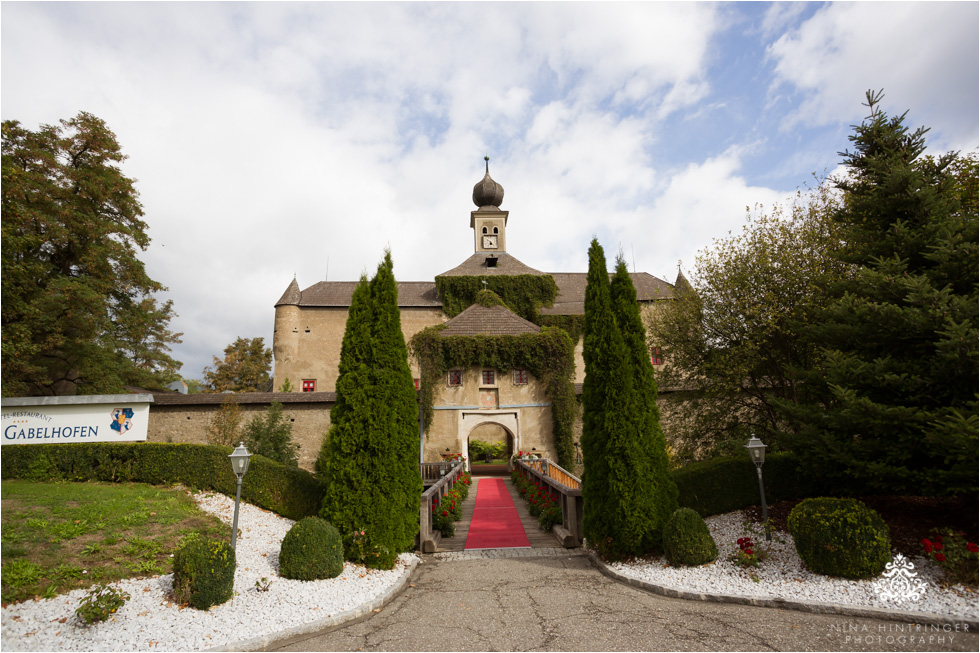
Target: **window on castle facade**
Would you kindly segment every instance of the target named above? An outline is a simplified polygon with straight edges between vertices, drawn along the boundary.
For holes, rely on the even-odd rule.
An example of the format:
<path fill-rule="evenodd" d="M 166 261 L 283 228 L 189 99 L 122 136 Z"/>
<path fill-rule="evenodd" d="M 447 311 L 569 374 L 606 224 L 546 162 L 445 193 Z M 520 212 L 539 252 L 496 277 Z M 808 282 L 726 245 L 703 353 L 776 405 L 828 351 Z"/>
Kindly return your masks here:
<path fill-rule="evenodd" d="M 302 380 L 302 392 L 316 392 L 316 380 Z"/>
<path fill-rule="evenodd" d="M 450 387 L 458 387 L 462 386 L 462 370 L 449 370 L 448 375 L 447 382 Z"/>
<path fill-rule="evenodd" d="M 495 374 L 494 370 L 482 370 L 482 385 L 494 385 L 495 381 Z"/>
<path fill-rule="evenodd" d="M 515 369 L 513 373 L 513 381 L 514 385 L 528 385 L 528 374 L 526 370 L 522 369 Z"/>
<path fill-rule="evenodd" d="M 663 355 L 661 349 L 658 347 L 653 347 L 651 351 L 651 361 L 653 365 L 663 365 Z"/>

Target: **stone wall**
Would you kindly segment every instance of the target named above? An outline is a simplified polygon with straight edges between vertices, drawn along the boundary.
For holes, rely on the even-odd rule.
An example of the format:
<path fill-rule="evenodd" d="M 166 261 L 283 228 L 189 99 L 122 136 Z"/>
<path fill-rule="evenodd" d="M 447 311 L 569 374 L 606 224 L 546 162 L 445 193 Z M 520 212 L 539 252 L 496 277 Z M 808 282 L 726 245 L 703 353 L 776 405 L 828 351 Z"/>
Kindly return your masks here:
<path fill-rule="evenodd" d="M 228 397 L 233 397 L 240 407 L 243 427 L 255 416 L 265 412 L 273 400 L 282 403 L 284 417 L 291 423 L 293 441 L 299 445 L 299 466 L 311 471 L 321 448 L 324 436 L 330 428 L 330 409 L 337 398 L 334 392 L 299 393 L 301 392 L 284 393 L 190 394 L 156 393 L 150 408 L 148 442 L 207 443 L 207 427 L 213 417 Z"/>
<path fill-rule="evenodd" d="M 341 347 L 349 310 L 345 307 L 303 307 L 292 305 L 280 305 L 276 309 L 273 343 L 274 365 L 274 388 L 279 389 L 287 378 L 295 390 L 302 390 L 302 380 L 316 380 L 316 391 L 333 392 L 336 388 Z M 440 308 L 401 307 L 401 328 L 406 342 L 423 328 L 445 322 L 446 318 Z M 414 378 L 420 377 L 416 363 L 409 359 Z"/>

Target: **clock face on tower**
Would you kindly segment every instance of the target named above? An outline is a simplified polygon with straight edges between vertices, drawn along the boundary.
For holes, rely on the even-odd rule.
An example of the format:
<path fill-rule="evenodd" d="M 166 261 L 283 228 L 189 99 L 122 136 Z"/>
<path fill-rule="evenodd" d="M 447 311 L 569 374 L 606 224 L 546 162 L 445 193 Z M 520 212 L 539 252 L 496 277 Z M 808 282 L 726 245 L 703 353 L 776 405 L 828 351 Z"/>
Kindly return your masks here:
<path fill-rule="evenodd" d="M 497 235 L 483 235 L 483 247 L 488 249 L 493 248 L 497 248 Z"/>

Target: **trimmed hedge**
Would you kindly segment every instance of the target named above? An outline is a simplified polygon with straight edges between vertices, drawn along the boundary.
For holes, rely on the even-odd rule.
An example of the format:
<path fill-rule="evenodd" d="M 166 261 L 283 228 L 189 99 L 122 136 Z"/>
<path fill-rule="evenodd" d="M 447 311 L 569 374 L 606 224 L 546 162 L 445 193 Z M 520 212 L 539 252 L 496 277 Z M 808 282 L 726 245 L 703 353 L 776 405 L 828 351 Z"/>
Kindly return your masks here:
<path fill-rule="evenodd" d="M 757 471 L 747 455 L 740 457 L 722 457 L 694 463 L 672 472 L 679 491 L 678 506 L 692 508 L 703 517 L 729 512 L 760 504 L 760 498 Z M 798 499 L 831 494 L 838 496 L 857 496 L 874 492 L 858 479 L 843 482 L 836 480 L 831 483 L 800 472 L 796 456 L 788 452 L 768 454 L 762 469 L 767 502 Z"/>
<path fill-rule="evenodd" d="M 70 444 L 31 444 L 4 447 L 0 470 L 3 479 L 19 478 L 38 481 L 53 480 L 74 481 L 139 482 L 157 485 L 181 483 L 195 489 L 212 490 L 234 497 L 236 491 L 236 479 L 227 456 L 233 451 L 233 447 L 192 444 L 149 443 L 74 443 Z M 257 454 L 252 458 L 242 486 L 242 499 L 293 520 L 298 520 L 318 513 L 325 492 L 324 483 L 308 472 L 274 462 Z"/>
<path fill-rule="evenodd" d="M 757 471 L 747 455 L 742 458 L 717 458 L 691 464 L 672 473 L 679 491 L 678 506 L 692 508 L 704 517 L 728 512 L 760 504 L 760 498 Z M 763 469 L 766 497 L 768 502 L 813 496 L 822 492 L 814 479 L 798 474 L 796 458 L 790 453 L 767 454 Z"/>

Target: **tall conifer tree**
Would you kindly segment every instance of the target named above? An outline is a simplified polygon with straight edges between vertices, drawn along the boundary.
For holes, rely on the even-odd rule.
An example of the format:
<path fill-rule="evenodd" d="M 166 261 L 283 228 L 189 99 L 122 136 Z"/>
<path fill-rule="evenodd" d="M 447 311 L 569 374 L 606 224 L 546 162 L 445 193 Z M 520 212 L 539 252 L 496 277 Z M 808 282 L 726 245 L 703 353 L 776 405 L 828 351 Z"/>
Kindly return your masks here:
<path fill-rule="evenodd" d="M 353 295 L 341 353 L 336 403 L 331 412 L 332 426 L 316 468 L 323 471 L 329 485 L 320 514 L 341 530 L 346 545 L 350 545 L 355 532 L 363 531 L 368 550 L 378 554 L 365 560 L 370 567 L 391 568 L 398 553 L 411 547 L 418 529 L 418 515 L 422 483 L 418 468 L 418 443 L 416 427 L 417 404 L 401 326 L 390 251 L 386 255 L 370 283 L 363 276 Z"/>
<path fill-rule="evenodd" d="M 370 385 L 370 369 L 374 364 L 371 343 L 371 326 L 373 322 L 373 310 L 368 281 L 363 275 L 352 296 L 341 353 L 336 391 L 336 402 L 331 411 L 331 427 L 316 465 L 316 471 L 326 479 L 327 487 L 320 515 L 335 525 L 342 534 L 346 546 L 352 543 L 352 532 L 364 530 L 368 542 L 373 546 L 388 546 L 389 520 L 385 512 L 388 506 L 379 506 L 379 498 L 374 491 L 375 487 L 384 485 L 379 475 L 380 468 L 376 463 L 379 453 L 372 439 L 375 413 Z"/>
<path fill-rule="evenodd" d="M 420 498 L 423 488 L 418 466 L 419 446 L 417 418 L 418 403 L 403 333 L 401 329 L 398 293 L 390 251 L 386 251 L 385 256 L 371 284 L 371 292 L 374 308 L 374 318 L 372 334 L 372 348 L 374 352 L 374 365 L 371 370 L 379 436 L 387 446 L 387 460 L 392 487 L 390 492 L 393 512 L 394 540 L 397 551 L 406 550 L 412 546 L 418 531 Z"/>
<path fill-rule="evenodd" d="M 631 362 L 631 356 L 613 310 L 610 283 L 603 250 L 594 238 L 589 251 L 588 285 L 586 290 L 584 355 L 586 366 L 586 376 L 583 391 L 583 423 L 582 444 L 585 467 L 582 490 L 584 501 L 583 529 L 585 537 L 602 556 L 613 559 L 646 553 L 656 549 L 663 522 L 658 521 L 663 510 L 658 504 L 658 492 L 653 473 L 652 446 L 646 430 L 650 412 L 644 408 L 638 387 L 643 384 Z"/>
<path fill-rule="evenodd" d="M 818 473 L 861 478 L 882 490 L 931 494 L 977 492 L 978 280 L 977 158 L 948 154 L 937 159 L 923 157 L 925 128 L 910 132 L 904 123 L 905 115 L 890 118 L 877 106 L 882 95 L 868 92 L 869 115 L 850 138 L 855 151 L 842 153 L 849 172 L 836 185 L 844 192 L 844 205 L 834 218 L 841 223 L 844 246 L 841 256 L 854 272 L 826 290 L 833 299 L 828 309 L 808 328 L 808 335 L 822 351 L 822 360 L 809 380 L 812 388 L 825 391 L 818 402 L 788 409 L 802 426 L 792 445 Z"/>
<path fill-rule="evenodd" d="M 644 445 L 646 461 L 649 465 L 645 482 L 640 491 L 650 496 L 643 496 L 643 502 L 655 506 L 651 516 L 653 525 L 643 546 L 645 550 L 659 549 L 662 541 L 662 528 L 671 514 L 677 507 L 677 487 L 669 472 L 665 438 L 660 422 L 660 414 L 657 402 L 658 389 L 650 356 L 646 343 L 646 331 L 641 316 L 636 291 L 623 256 L 618 256 L 615 274 L 611 283 L 611 300 L 614 313 L 628 351 L 638 397 L 637 409 L 641 419 L 642 431 L 640 435 Z"/>

